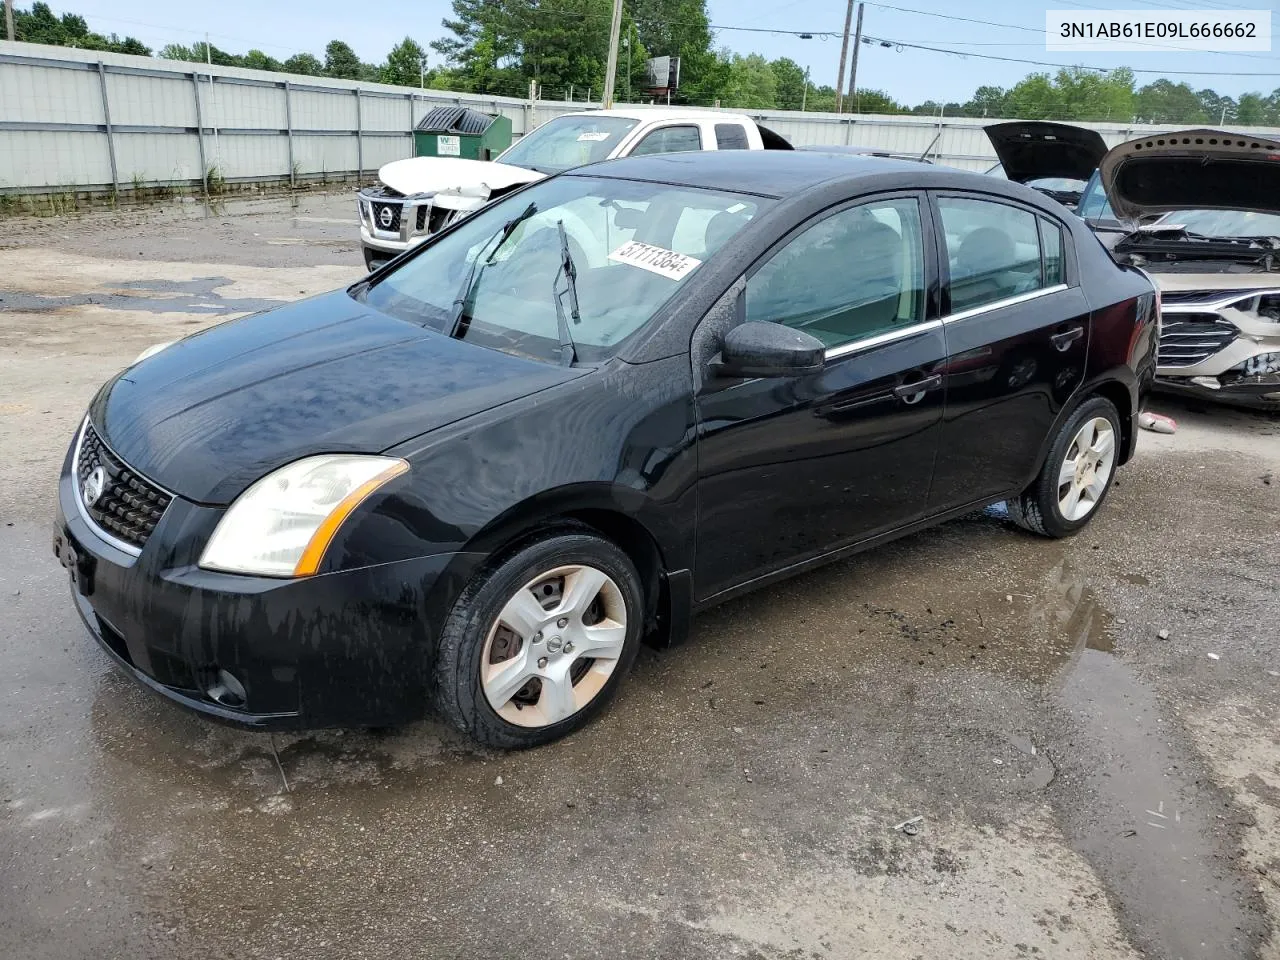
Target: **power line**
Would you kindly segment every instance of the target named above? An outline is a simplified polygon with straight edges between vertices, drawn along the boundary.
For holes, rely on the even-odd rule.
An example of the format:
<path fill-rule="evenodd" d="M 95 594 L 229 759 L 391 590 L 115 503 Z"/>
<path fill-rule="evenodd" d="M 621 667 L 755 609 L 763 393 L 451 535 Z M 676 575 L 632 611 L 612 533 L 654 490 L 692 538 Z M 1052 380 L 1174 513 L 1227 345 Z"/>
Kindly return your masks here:
<path fill-rule="evenodd" d="M 1081 64 L 1064 64 L 1060 62 L 1011 57 L 958 50 L 890 39 L 866 36 L 866 40 L 912 49 L 916 49 L 962 57 L 1061 68 L 1072 67 L 1102 73 L 1109 73 L 1118 68 L 1100 67 Z M 1168 76 L 1203 76 L 1280 77 L 1280 72 L 1236 71 L 1199 71 L 1144 69 L 1135 68 L 1125 65 L 1124 69 L 1128 69 L 1135 74 L 1142 74 Z"/>
<path fill-rule="evenodd" d="M 866 0 L 867 5 L 897 12 L 906 13 L 956 21 L 976 24 L 988 27 L 998 27 L 1042 34 L 1044 33 L 1044 28 L 988 21 L 955 15 L 898 6 Z"/>

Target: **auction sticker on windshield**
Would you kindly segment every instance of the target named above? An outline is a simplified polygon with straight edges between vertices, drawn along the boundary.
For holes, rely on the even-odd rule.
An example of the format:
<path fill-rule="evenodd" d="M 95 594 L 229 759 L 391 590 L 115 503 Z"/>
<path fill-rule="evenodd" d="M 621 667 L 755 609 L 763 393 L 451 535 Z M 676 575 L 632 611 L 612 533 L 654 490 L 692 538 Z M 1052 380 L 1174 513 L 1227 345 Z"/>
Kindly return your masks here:
<path fill-rule="evenodd" d="M 636 241 L 629 241 L 609 255 L 609 260 L 634 266 L 674 280 L 680 280 L 694 269 L 700 265 L 702 261 L 670 250 Z"/>
<path fill-rule="evenodd" d="M 601 131 L 589 131 L 581 134 L 577 137 L 578 142 L 602 142 L 608 140 L 611 135 L 609 132 Z"/>

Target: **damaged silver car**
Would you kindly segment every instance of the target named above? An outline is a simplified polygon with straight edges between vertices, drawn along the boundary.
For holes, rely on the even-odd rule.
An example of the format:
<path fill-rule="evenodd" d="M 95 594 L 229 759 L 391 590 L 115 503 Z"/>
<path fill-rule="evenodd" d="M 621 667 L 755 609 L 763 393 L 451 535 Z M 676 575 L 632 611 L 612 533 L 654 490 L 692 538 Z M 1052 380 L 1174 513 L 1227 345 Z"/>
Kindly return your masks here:
<path fill-rule="evenodd" d="M 1106 241 L 1116 259 L 1144 269 L 1158 285 L 1163 300 L 1163 323 L 1158 356 L 1156 388 L 1280 412 L 1280 142 L 1248 135 L 1200 129 L 1140 138 L 1111 149 L 1099 164 L 1099 181 L 1117 222 L 1126 226 L 1119 239 Z M 1090 206 L 1087 195 L 1081 209 Z"/>

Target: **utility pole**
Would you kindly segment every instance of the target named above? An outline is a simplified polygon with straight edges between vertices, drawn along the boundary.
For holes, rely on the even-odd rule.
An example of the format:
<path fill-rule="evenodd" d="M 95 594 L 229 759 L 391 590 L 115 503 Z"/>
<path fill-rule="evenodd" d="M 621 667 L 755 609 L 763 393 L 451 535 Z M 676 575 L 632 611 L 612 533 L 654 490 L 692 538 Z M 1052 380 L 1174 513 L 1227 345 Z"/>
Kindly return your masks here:
<path fill-rule="evenodd" d="M 7 39 L 11 41 L 15 40 L 15 33 L 13 11 L 13 0 L 5 0 L 5 15 L 7 35 Z"/>
<path fill-rule="evenodd" d="M 604 110 L 613 107 L 614 93 L 619 47 L 623 0 L 613 0 L 613 7 L 609 50 L 602 102 Z"/>
<path fill-rule="evenodd" d="M 844 81 L 854 4 L 854 0 L 848 0 L 847 10 L 840 56 L 838 76 L 835 92 L 835 112 L 842 113 L 842 101 Z"/>
<path fill-rule="evenodd" d="M 804 85 L 802 97 L 802 103 L 801 112 L 806 111 L 807 101 L 807 89 L 809 84 L 810 68 L 806 65 L 804 77 Z"/>
<path fill-rule="evenodd" d="M 848 92 L 848 97 L 853 112 L 858 112 L 857 102 L 855 98 L 856 92 L 856 78 L 863 21 L 864 3 L 858 2 L 856 29 L 851 59 L 851 63 Z"/>

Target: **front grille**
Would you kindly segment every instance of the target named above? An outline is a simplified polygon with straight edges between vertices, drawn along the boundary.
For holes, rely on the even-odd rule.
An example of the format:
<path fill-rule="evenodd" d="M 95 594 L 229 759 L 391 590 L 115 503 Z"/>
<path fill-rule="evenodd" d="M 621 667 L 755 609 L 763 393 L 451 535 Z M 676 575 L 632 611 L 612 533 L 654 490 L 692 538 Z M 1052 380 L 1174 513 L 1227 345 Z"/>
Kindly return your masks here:
<path fill-rule="evenodd" d="M 1239 333 L 1238 327 L 1213 313 L 1201 313 L 1181 314 L 1167 312 L 1163 315 L 1157 365 L 1167 367 L 1190 366 L 1202 362 L 1220 351 L 1233 341 Z"/>
<path fill-rule="evenodd" d="M 421 233 L 426 229 L 429 235 L 438 232 L 448 225 L 453 216 L 455 211 L 428 205 L 424 205 L 417 208 L 416 221 L 416 232 Z"/>
<path fill-rule="evenodd" d="M 398 233 L 400 229 L 402 205 L 398 203 L 373 200 L 371 202 L 373 222 L 375 228 L 382 231 Z M 390 211 L 388 215 L 385 211 Z"/>
<path fill-rule="evenodd" d="M 138 474 L 112 453 L 102 441 L 91 424 L 86 424 L 81 442 L 76 470 L 78 479 L 77 494 L 83 497 L 85 483 L 96 467 L 102 466 L 106 476 L 106 484 L 93 505 L 83 504 L 91 519 L 106 532 L 137 548 L 143 547 L 171 501 L 171 496 Z"/>
<path fill-rule="evenodd" d="M 1189 305 L 1195 305 L 1213 303 L 1245 297 L 1257 292 L 1246 289 L 1241 290 L 1214 290 L 1162 291 L 1162 303 L 1166 305 L 1182 304 Z"/>

